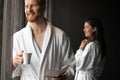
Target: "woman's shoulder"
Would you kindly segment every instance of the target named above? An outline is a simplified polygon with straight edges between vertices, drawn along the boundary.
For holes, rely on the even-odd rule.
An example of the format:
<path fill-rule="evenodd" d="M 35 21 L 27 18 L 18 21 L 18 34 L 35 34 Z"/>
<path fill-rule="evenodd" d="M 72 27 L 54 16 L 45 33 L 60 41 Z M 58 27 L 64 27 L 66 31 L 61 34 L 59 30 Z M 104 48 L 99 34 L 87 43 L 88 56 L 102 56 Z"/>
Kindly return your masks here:
<path fill-rule="evenodd" d="M 92 41 L 88 43 L 86 47 L 90 47 L 97 48 L 99 46 L 99 42 L 97 41 Z"/>

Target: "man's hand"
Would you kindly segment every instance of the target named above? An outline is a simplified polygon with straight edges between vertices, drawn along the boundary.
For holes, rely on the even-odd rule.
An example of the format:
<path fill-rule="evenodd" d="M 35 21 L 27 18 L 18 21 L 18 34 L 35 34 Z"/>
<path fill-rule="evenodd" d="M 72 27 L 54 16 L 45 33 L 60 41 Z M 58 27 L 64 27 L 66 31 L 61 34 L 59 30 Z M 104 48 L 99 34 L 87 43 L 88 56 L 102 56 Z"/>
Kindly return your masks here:
<path fill-rule="evenodd" d="M 15 69 L 17 66 L 18 65 L 23 63 L 23 55 L 24 51 L 21 51 L 20 53 L 19 51 L 13 59 L 13 68 Z"/>
<path fill-rule="evenodd" d="M 51 80 L 66 80 L 66 76 L 64 75 L 61 76 L 56 78 L 51 78 Z"/>

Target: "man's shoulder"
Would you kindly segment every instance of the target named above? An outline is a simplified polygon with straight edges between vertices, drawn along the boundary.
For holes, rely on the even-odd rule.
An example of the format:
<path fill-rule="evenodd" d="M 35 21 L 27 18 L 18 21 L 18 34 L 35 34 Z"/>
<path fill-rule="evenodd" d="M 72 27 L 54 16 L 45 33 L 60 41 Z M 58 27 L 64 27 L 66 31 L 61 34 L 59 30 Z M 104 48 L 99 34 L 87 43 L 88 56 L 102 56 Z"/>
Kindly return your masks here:
<path fill-rule="evenodd" d="M 54 28 L 56 36 L 61 37 L 67 37 L 68 36 L 65 32 L 65 31 L 58 27 L 54 26 Z"/>
<path fill-rule="evenodd" d="M 55 29 L 54 33 L 57 40 L 58 38 L 60 42 L 61 41 L 67 41 L 65 40 L 69 41 L 70 39 L 68 35 L 67 36 L 67 32 L 66 34 L 65 31 L 58 27 L 54 27 Z"/>
<path fill-rule="evenodd" d="M 19 36 L 17 37 L 24 35 L 26 31 L 25 32 L 25 28 L 23 28 L 19 30 L 14 33 L 13 36 L 15 37 Z"/>
<path fill-rule="evenodd" d="M 64 30 L 61 29 L 61 28 L 54 26 L 55 30 L 55 32 L 61 34 L 65 34 Z"/>
<path fill-rule="evenodd" d="M 51 31 L 53 35 L 61 37 L 59 36 L 61 36 L 66 33 L 62 30 L 62 29 L 55 25 L 50 22 L 48 22 L 48 24 L 51 28 Z"/>
<path fill-rule="evenodd" d="M 62 34 L 65 33 L 62 29 L 55 25 L 50 22 L 48 22 L 48 25 L 51 27 L 52 31 L 53 32 Z"/>

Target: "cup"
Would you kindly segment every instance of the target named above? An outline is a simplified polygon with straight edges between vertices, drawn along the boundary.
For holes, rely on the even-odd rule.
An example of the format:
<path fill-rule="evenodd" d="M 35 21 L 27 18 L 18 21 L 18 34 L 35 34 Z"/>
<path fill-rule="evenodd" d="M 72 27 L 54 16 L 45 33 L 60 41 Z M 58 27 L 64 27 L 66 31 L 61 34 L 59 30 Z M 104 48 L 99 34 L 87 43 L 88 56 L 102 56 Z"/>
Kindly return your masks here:
<path fill-rule="evenodd" d="M 32 53 L 23 53 L 23 64 L 30 64 L 31 58 Z"/>

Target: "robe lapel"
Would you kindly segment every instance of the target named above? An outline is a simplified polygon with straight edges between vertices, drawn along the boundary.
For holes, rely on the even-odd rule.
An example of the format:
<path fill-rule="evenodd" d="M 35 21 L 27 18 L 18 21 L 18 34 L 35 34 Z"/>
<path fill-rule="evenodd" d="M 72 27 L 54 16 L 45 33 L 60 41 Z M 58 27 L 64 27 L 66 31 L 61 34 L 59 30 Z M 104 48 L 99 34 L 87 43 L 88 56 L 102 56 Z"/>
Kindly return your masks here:
<path fill-rule="evenodd" d="M 26 51 L 24 52 L 29 52 L 27 51 L 32 52 L 34 51 L 34 48 L 33 40 L 32 31 L 30 26 L 28 21 L 26 28 L 26 30 L 24 34 L 26 35 L 25 38 L 25 43 L 26 45 L 24 46 L 29 46 L 29 48 L 25 49 Z"/>
<path fill-rule="evenodd" d="M 51 33 L 51 28 L 49 24 L 49 22 L 46 28 L 44 39 L 43 43 L 42 52 L 44 54 L 48 45 L 50 39 Z"/>
<path fill-rule="evenodd" d="M 45 57 L 46 54 L 47 56 L 46 50 L 50 41 L 51 35 L 51 27 L 50 23 L 47 23 L 47 25 L 44 38 L 42 50 L 42 54 L 41 61 L 41 67 L 42 65 L 44 61 L 43 61 Z"/>
<path fill-rule="evenodd" d="M 26 35 L 28 36 L 25 36 L 29 38 L 27 39 L 30 39 L 25 42 L 27 43 L 26 46 L 28 44 L 29 48 L 29 49 L 26 50 L 29 51 L 27 50 L 31 51 L 33 55 L 32 54 L 31 61 L 31 66 L 33 66 L 33 70 L 34 69 L 36 74 L 38 75 L 40 72 L 39 72 L 41 68 L 41 64 L 43 57 L 44 54 L 43 53 L 41 54 L 39 50 L 38 46 L 34 38 L 33 39 L 32 30 L 30 26 L 28 21 L 27 27 L 25 28 L 29 28 L 25 30 L 27 30 Z M 29 44 L 28 42 L 29 41 Z"/>
<path fill-rule="evenodd" d="M 25 33 L 27 33 L 26 36 L 27 34 L 26 39 L 28 36 L 28 40 L 25 41 L 27 42 L 30 49 L 27 49 L 28 52 L 28 50 L 34 52 L 32 53 L 36 53 L 36 55 L 33 55 L 35 56 L 31 59 L 33 60 L 37 60 L 35 65 L 35 62 L 34 65 L 38 67 L 36 70 L 39 74 L 39 71 L 41 71 L 41 69 L 44 64 L 45 56 L 47 55 L 46 51 L 49 44 L 52 33 L 51 29 L 52 31 L 52 26 L 48 21 L 47 25 L 44 38 L 42 50 L 42 52 L 41 54 L 37 44 L 32 35 L 32 31 L 28 22 L 27 27 L 28 28 L 27 31 L 29 31 Z M 29 44 L 28 42 L 29 40 Z"/>

